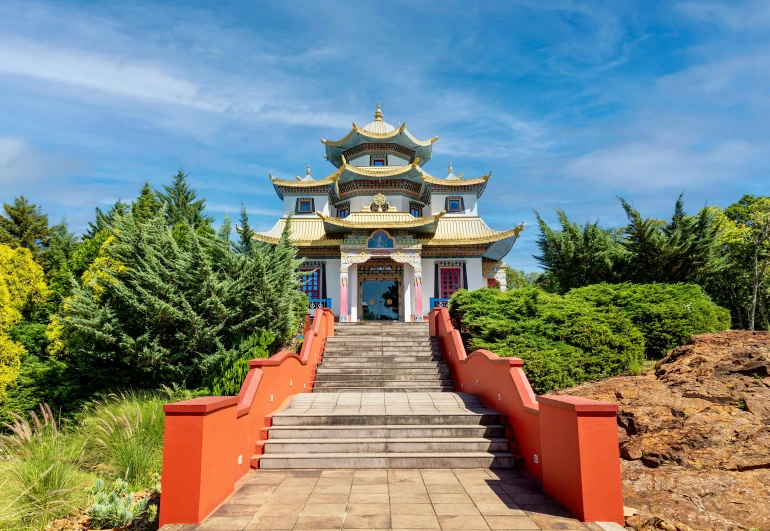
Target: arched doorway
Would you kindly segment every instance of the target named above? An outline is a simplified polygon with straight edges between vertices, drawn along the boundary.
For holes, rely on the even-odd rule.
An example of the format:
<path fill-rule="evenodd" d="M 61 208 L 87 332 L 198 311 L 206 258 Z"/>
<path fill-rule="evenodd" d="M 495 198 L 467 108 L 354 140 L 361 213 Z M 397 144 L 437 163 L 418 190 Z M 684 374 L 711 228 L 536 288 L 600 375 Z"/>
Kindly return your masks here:
<path fill-rule="evenodd" d="M 404 299 L 403 265 L 390 259 L 372 259 L 358 265 L 358 314 L 362 320 L 389 321 L 403 320 L 404 312 L 403 297 Z"/>

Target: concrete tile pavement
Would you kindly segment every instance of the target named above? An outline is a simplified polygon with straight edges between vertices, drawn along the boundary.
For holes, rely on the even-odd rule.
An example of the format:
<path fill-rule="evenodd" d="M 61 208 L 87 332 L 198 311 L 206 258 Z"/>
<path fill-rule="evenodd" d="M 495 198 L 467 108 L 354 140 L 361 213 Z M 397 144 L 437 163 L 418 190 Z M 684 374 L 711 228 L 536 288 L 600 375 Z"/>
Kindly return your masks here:
<path fill-rule="evenodd" d="M 371 470 L 261 470 L 251 473 L 238 491 L 201 525 L 164 526 L 163 531 L 222 531 L 344 529 L 384 529 L 405 531 L 411 529 L 460 530 L 497 530 L 588 531 L 593 529 L 573 518 L 557 503 L 541 491 L 537 485 L 517 471 L 488 469 L 422 470 Z"/>

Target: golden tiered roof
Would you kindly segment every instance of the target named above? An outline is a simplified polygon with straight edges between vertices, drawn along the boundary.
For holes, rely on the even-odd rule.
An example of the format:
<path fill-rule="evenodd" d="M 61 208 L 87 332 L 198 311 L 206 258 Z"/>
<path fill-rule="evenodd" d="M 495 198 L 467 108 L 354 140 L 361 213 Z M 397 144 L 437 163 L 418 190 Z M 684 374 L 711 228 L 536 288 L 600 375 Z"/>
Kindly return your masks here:
<path fill-rule="evenodd" d="M 489 228 L 481 218 L 476 216 L 464 216 L 448 217 L 441 214 L 427 218 L 415 218 L 405 213 L 360 213 L 365 215 L 381 216 L 388 225 L 387 228 L 381 224 L 376 227 L 371 226 L 367 218 L 350 218 L 357 214 L 352 214 L 347 218 L 336 218 L 321 215 L 317 218 L 295 218 L 291 220 L 290 238 L 297 247 L 340 245 L 341 239 L 328 237 L 324 227 L 325 223 L 345 224 L 348 230 L 371 230 L 375 228 L 385 228 L 393 230 L 411 230 L 415 221 L 434 218 L 437 223 L 435 233 L 418 237 L 417 242 L 427 246 L 446 245 L 473 245 L 488 244 L 517 237 L 524 227 L 523 223 L 517 227 L 504 231 L 499 231 Z M 270 231 L 255 234 L 255 239 L 272 244 L 277 243 L 287 222 L 287 218 L 280 218 Z"/>
<path fill-rule="evenodd" d="M 393 229 L 404 230 L 419 233 L 435 233 L 437 222 L 447 213 L 443 211 L 435 215 L 423 217 L 415 217 L 406 212 L 388 212 L 363 212 L 351 213 L 347 218 L 339 218 L 325 215 L 319 212 L 317 214 L 323 222 L 326 234 L 335 233 L 346 233 L 355 230 Z"/>

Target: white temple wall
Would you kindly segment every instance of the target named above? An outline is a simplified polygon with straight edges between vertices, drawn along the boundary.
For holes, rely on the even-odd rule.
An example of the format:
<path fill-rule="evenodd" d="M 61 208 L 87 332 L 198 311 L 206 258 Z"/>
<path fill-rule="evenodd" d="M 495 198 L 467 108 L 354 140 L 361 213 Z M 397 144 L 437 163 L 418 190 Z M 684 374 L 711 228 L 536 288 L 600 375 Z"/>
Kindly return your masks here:
<path fill-rule="evenodd" d="M 479 256 L 478 258 L 466 258 L 466 267 L 467 281 L 468 285 L 466 289 L 471 290 L 479 289 L 486 286 L 486 284 L 482 276 L 482 260 Z"/>
<path fill-rule="evenodd" d="M 294 216 L 317 218 L 315 212 L 319 211 L 326 215 L 330 215 L 329 195 L 288 195 L 284 194 L 283 217 L 286 217 L 290 214 Z M 295 212 L 298 197 L 299 198 L 312 198 L 314 201 L 314 211 L 310 214 L 299 214 Z"/>
<path fill-rule="evenodd" d="M 430 311 L 430 298 L 434 297 L 434 286 L 436 281 L 435 276 L 435 259 L 427 258 L 422 258 L 422 297 L 423 301 L 422 306 L 424 315 L 428 315 Z"/>
<path fill-rule="evenodd" d="M 446 208 L 446 197 L 457 197 L 459 196 L 463 198 L 464 211 L 461 213 L 452 213 L 447 215 L 463 215 L 478 216 L 477 197 L 475 193 L 467 194 L 449 194 L 443 193 L 441 194 L 435 193 L 431 195 L 430 211 L 434 215 L 439 213 Z M 426 211 L 423 215 L 427 215 Z"/>
<path fill-rule="evenodd" d="M 325 259 L 326 271 L 325 279 L 326 285 L 326 296 L 332 299 L 332 310 L 335 316 L 340 316 L 340 271 L 341 259 Z"/>
<path fill-rule="evenodd" d="M 355 263 L 348 268 L 348 297 L 349 311 L 348 313 L 350 322 L 357 322 L 358 298 L 358 287 L 357 272 L 358 268 Z"/>
<path fill-rule="evenodd" d="M 406 322 L 410 322 L 412 318 L 414 305 L 414 288 L 413 284 L 414 280 L 414 267 L 410 265 L 405 265 L 404 270 L 403 278 L 404 286 L 404 319 Z"/>

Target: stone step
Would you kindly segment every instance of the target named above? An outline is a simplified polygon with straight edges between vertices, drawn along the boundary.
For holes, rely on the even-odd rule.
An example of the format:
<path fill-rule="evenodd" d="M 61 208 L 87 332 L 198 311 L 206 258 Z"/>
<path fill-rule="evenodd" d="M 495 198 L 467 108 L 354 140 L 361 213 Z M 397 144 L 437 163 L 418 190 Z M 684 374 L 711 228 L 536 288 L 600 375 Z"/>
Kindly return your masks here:
<path fill-rule="evenodd" d="M 368 388 L 372 387 L 388 389 L 389 388 L 404 388 L 423 387 L 454 388 L 454 384 L 451 380 L 443 379 L 437 376 L 432 378 L 421 380 L 377 380 L 368 378 L 364 381 L 333 380 L 331 381 L 325 380 L 321 381 L 317 380 L 314 384 L 314 389 L 333 389 L 353 387 L 364 388 Z"/>
<path fill-rule="evenodd" d="M 345 347 L 327 347 L 323 350 L 325 354 L 357 354 L 361 355 L 370 354 L 388 354 L 392 355 L 397 354 L 409 354 L 413 353 L 420 354 L 435 354 L 437 355 L 441 352 L 437 349 L 429 347 L 410 346 L 402 347 L 373 347 L 369 348 L 363 347 L 353 347 L 349 346 Z"/>
<path fill-rule="evenodd" d="M 334 360 L 335 366 L 326 363 L 325 359 L 318 367 L 319 370 L 324 369 L 343 369 L 347 370 L 356 368 L 377 370 L 386 369 L 404 370 L 413 369 L 422 369 L 447 368 L 448 364 L 444 361 L 429 360 L 423 361 L 398 363 L 398 366 L 390 366 L 378 364 L 374 366 L 367 361 L 358 362 L 354 360 L 346 360 L 338 359 Z"/>
<path fill-rule="evenodd" d="M 508 452 L 508 441 L 503 438 L 490 439 L 480 438 L 366 438 L 340 439 L 329 439 L 319 440 L 303 438 L 301 439 L 268 439 L 264 445 L 264 454 L 297 454 L 360 453 L 449 453 Z"/>
<path fill-rule="evenodd" d="M 487 452 L 470 452 L 466 453 L 371 453 L 349 454 L 342 453 L 318 454 L 293 454 L 289 455 L 273 454 L 265 454 L 257 458 L 259 469 L 343 469 L 392 468 L 405 469 L 514 468 L 516 463 L 516 457 L 508 452 L 491 453 Z"/>
<path fill-rule="evenodd" d="M 341 368 L 327 367 L 323 365 L 319 365 L 317 372 L 318 377 L 323 375 L 353 376 L 357 377 L 394 375 L 403 376 L 432 375 L 448 375 L 449 371 L 448 367 L 407 368 L 393 367 L 376 367 L 374 368 L 368 367 Z"/>
<path fill-rule="evenodd" d="M 394 373 L 384 374 L 371 373 L 367 374 L 359 372 L 346 374 L 332 373 L 319 373 L 316 377 L 316 382 L 330 382 L 334 381 L 343 382 L 358 382 L 363 380 L 376 382 L 383 381 L 437 381 L 442 380 L 447 381 L 451 380 L 447 372 L 441 373 L 435 370 L 433 373 L 413 374 Z"/>
<path fill-rule="evenodd" d="M 413 438 L 446 438 L 450 437 L 465 438 L 503 438 L 505 431 L 504 427 L 500 425 L 428 425 L 403 426 L 395 425 L 350 426 L 274 426 L 269 429 L 269 440 L 286 439 L 339 439 L 372 438 L 404 439 Z"/>
<path fill-rule="evenodd" d="M 401 426 L 496 426 L 501 425 L 501 415 L 493 410 L 481 410 L 477 412 L 470 412 L 462 414 L 446 414 L 438 415 L 434 412 L 426 414 L 386 414 L 382 413 L 364 414 L 308 414 L 280 413 L 272 416 L 272 426 L 310 426 L 314 427 L 323 426 Z"/>
<path fill-rule="evenodd" d="M 424 385 L 417 387 L 402 388 L 392 387 L 387 388 L 379 387 L 350 387 L 328 388 L 321 387 L 317 388 L 313 388 L 314 392 L 319 393 L 357 392 L 360 393 L 398 393 L 437 392 L 446 392 L 453 391 L 453 387 L 431 386 Z"/>
<path fill-rule="evenodd" d="M 443 361 L 438 356 L 432 355 L 380 355 L 376 356 L 348 355 L 325 354 L 322 359 L 324 364 L 328 361 L 351 362 L 355 362 L 363 364 L 370 364 L 374 365 L 379 364 L 398 364 L 408 362 L 412 362 Z"/>

